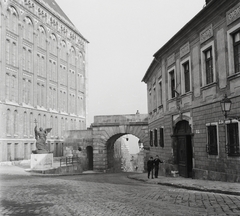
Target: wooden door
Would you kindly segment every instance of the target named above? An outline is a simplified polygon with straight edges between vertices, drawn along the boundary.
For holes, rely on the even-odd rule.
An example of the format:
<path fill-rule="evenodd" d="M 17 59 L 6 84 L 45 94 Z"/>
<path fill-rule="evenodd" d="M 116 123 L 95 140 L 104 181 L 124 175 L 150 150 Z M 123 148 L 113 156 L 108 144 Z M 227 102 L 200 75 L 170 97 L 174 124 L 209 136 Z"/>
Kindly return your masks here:
<path fill-rule="evenodd" d="M 187 146 L 187 141 L 186 136 L 180 136 L 179 135 L 177 144 L 178 148 L 178 159 L 179 171 L 179 175 L 184 177 L 188 177 L 188 163 Z"/>

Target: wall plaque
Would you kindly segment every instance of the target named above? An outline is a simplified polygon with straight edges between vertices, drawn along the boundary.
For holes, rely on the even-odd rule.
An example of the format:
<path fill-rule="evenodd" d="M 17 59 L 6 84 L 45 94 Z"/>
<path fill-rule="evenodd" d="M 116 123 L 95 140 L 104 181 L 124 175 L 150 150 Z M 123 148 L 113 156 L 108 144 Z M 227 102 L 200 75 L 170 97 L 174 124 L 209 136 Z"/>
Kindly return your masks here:
<path fill-rule="evenodd" d="M 167 66 L 169 66 L 173 64 L 174 62 L 175 64 L 175 54 L 173 53 L 172 55 L 167 58 Z"/>
<path fill-rule="evenodd" d="M 226 15 L 227 25 L 228 25 L 230 24 L 236 20 L 240 17 L 240 3 L 238 4 L 227 12 Z"/>
<path fill-rule="evenodd" d="M 180 48 L 180 58 L 184 56 L 190 52 L 190 47 L 189 42 L 187 43 Z"/>
<path fill-rule="evenodd" d="M 202 43 L 206 41 L 213 36 L 213 33 L 212 24 L 206 28 L 201 32 L 200 33 L 200 43 Z"/>

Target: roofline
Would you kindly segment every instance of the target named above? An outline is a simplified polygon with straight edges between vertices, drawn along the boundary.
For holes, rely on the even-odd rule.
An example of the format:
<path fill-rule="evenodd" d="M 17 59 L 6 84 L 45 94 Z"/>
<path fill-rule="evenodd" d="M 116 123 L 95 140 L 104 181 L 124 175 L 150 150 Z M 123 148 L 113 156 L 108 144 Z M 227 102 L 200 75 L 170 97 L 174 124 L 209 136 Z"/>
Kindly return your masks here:
<path fill-rule="evenodd" d="M 145 82 L 148 74 L 149 74 L 150 70 L 153 65 L 154 60 L 156 60 L 159 54 L 162 50 L 167 49 L 165 48 L 170 46 L 169 45 L 176 37 L 187 29 L 189 25 L 190 25 L 200 16 L 208 9 L 210 8 L 208 7 L 215 3 L 213 2 L 218 2 L 218 0 L 212 0 L 202 9 L 188 22 L 171 38 L 153 55 L 154 58 L 152 62 L 146 72 L 142 80 L 142 82 Z M 201 22 L 200 20 L 197 22 Z M 225 3 L 226 0 L 224 0 Z"/>

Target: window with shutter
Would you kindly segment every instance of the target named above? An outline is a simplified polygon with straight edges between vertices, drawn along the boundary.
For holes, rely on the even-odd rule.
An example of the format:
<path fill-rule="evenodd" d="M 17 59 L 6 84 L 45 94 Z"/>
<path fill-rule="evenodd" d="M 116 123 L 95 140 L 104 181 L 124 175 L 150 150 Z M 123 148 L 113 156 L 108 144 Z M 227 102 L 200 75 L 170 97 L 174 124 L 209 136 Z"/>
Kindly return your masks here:
<path fill-rule="evenodd" d="M 209 155 L 218 155 L 218 145 L 217 141 L 218 143 L 217 132 L 217 126 L 215 125 L 209 125 L 211 126 L 207 126 L 208 138 L 207 151 Z"/>
<path fill-rule="evenodd" d="M 161 148 L 162 147 L 163 149 L 164 145 L 164 129 L 163 128 L 159 128 L 160 134 L 159 144 Z"/>
<path fill-rule="evenodd" d="M 153 131 L 150 131 L 150 146 L 153 146 Z"/>
<path fill-rule="evenodd" d="M 228 135 L 226 149 L 228 156 L 240 156 L 239 141 L 239 132 L 238 123 L 229 123 L 231 124 L 227 124 L 227 137 Z"/>

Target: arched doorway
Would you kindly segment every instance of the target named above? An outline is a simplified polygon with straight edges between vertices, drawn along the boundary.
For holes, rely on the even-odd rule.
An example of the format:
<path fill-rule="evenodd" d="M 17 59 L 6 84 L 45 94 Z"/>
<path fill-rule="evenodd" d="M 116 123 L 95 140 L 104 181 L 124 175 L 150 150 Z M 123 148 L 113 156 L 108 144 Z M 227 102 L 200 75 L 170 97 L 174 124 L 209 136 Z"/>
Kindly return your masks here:
<path fill-rule="evenodd" d="M 176 157 L 179 171 L 179 175 L 188 178 L 188 177 L 192 177 L 193 159 L 192 140 L 192 135 L 191 128 L 188 121 L 183 120 L 177 123 L 174 130 L 174 136 L 176 140 Z"/>
<path fill-rule="evenodd" d="M 87 153 L 87 158 L 88 166 L 88 170 L 93 170 L 93 147 L 92 146 L 88 146 L 86 147 Z"/>

